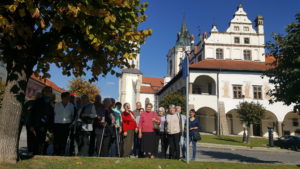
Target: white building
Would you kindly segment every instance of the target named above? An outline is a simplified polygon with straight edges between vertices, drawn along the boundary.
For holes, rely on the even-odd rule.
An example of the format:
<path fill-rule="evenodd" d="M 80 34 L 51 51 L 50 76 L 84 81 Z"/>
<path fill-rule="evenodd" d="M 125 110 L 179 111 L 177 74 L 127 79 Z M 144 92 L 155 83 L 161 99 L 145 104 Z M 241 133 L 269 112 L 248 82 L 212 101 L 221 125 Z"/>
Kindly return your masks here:
<path fill-rule="evenodd" d="M 135 66 L 135 68 L 125 69 L 123 69 L 121 77 L 119 81 L 119 99 L 123 104 L 128 102 L 131 106 L 131 110 L 135 110 L 136 108 L 136 102 L 141 102 L 143 109 L 147 103 L 152 103 L 154 106 L 154 108 L 156 111 L 158 106 L 156 93 L 162 88 L 164 83 L 164 78 L 144 77 L 142 74 L 139 69 L 140 61 L 140 56 L 138 53 L 136 57 L 131 64 Z"/>
<path fill-rule="evenodd" d="M 264 71 L 270 67 L 265 64 L 272 61 L 272 57 L 266 57 L 264 48 L 265 44 L 264 33 L 263 16 L 258 16 L 254 22 L 254 29 L 252 21 L 248 19 L 247 14 L 244 10 L 242 5 L 239 5 L 232 20 L 230 21 L 228 29 L 224 32 L 219 31 L 216 25 L 213 25 L 209 35 L 205 33 L 199 36 L 199 41 L 195 46 L 193 38 L 188 31 L 185 21 L 183 23 L 177 39 L 176 44 L 169 52 L 167 56 L 168 69 L 163 88 L 158 91 L 155 96 L 153 93 L 147 95 L 151 102 L 159 102 L 167 94 L 179 91 L 185 93 L 185 82 L 181 74 L 181 60 L 188 54 L 190 59 L 189 94 L 189 108 L 194 108 L 197 112 L 199 116 L 201 124 L 201 130 L 204 132 L 216 133 L 219 127 L 220 134 L 227 135 L 231 134 L 240 136 L 243 132 L 242 124 L 235 110 L 241 101 L 252 101 L 261 103 L 268 111 L 261 124 L 251 126 L 252 135 L 257 136 L 268 136 L 267 127 L 274 127 L 275 136 L 286 134 L 294 135 L 296 129 L 300 129 L 299 123 L 300 118 L 297 113 L 292 112 L 293 106 L 287 106 L 282 103 L 269 104 L 269 97 L 266 93 L 274 87 L 269 81 L 268 77 L 263 76 Z M 129 92 L 129 98 L 133 97 L 142 102 L 144 101 L 146 95 L 141 93 L 138 98 L 133 96 L 134 92 Z M 135 78 L 137 81 L 137 89 L 141 89 L 144 82 L 142 76 L 138 81 L 138 74 Z M 124 71 L 123 76 L 129 76 Z M 132 76 L 130 81 L 134 81 Z"/>

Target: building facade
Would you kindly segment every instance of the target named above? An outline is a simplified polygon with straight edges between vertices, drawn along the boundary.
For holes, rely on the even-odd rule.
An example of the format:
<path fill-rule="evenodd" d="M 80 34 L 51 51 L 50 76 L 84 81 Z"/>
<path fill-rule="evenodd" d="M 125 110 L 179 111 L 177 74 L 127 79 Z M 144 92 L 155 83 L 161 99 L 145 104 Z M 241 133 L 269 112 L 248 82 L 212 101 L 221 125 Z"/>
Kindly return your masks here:
<path fill-rule="evenodd" d="M 266 55 L 265 50 L 264 20 L 262 16 L 257 16 L 253 23 L 248 17 L 242 5 L 239 5 L 227 29 L 223 32 L 218 30 L 217 26 L 213 25 L 209 33 L 203 33 L 199 35 L 199 41 L 194 44 L 194 38 L 189 32 L 185 20 L 183 22 L 174 47 L 170 49 L 167 55 L 167 76 L 163 79 L 159 79 L 160 88 L 153 88 L 155 78 L 145 78 L 140 74 L 139 79 L 136 74 L 137 89 L 138 97 L 130 96 L 142 103 L 148 101 L 158 104 L 167 94 L 175 92 L 181 92 L 185 94 L 186 81 L 182 78 L 181 63 L 185 56 L 188 56 L 190 63 L 189 69 L 190 71 L 188 85 L 189 83 L 189 108 L 195 109 L 200 120 L 201 126 L 201 131 L 216 134 L 219 130 L 221 135 L 242 135 L 244 130 L 243 125 L 237 114 L 236 109 L 239 104 L 244 101 L 261 103 L 268 111 L 260 124 L 252 125 L 250 135 L 268 137 L 268 127 L 273 127 L 275 137 L 283 135 L 295 135 L 295 130 L 300 129 L 300 118 L 298 114 L 293 112 L 293 106 L 287 106 L 280 102 L 269 104 L 270 96 L 266 93 L 275 86 L 270 84 L 268 77 L 264 76 L 264 72 L 271 67 L 267 63 L 272 62 L 272 57 Z M 130 80 L 129 84 L 134 84 L 135 80 Z M 125 87 L 123 92 L 128 92 Z M 123 75 L 127 76 L 123 70 Z M 128 93 L 133 93 L 130 89 Z"/>

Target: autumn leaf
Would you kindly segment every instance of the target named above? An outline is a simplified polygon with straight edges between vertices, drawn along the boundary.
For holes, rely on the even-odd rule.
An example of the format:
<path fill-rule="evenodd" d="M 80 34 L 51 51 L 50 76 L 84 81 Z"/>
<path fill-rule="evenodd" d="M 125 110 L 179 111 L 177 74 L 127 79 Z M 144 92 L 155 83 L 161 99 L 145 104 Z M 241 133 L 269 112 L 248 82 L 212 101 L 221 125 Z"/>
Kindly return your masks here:
<path fill-rule="evenodd" d="M 19 5 L 14 4 L 12 5 L 5 5 L 4 7 L 8 9 L 11 13 L 14 13 L 16 9 L 18 6 Z"/>
<path fill-rule="evenodd" d="M 63 42 L 61 42 L 63 41 L 59 42 L 57 46 L 57 50 L 61 50 L 63 47 Z"/>
<path fill-rule="evenodd" d="M 114 15 L 110 14 L 108 14 L 104 19 L 105 23 L 107 24 L 111 22 L 113 22 L 113 24 L 116 20 L 116 17 Z"/>
<path fill-rule="evenodd" d="M 45 28 L 45 24 L 44 19 L 41 19 L 40 22 L 41 28 L 44 29 Z"/>
<path fill-rule="evenodd" d="M 38 18 L 40 16 L 40 12 L 38 8 L 35 8 L 32 14 L 32 18 Z"/>

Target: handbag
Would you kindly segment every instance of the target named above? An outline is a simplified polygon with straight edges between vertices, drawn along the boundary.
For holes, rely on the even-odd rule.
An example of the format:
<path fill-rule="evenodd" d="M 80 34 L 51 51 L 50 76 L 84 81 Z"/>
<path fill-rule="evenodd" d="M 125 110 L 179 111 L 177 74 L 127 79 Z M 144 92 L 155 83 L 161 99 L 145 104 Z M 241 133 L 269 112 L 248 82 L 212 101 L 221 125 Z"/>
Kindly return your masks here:
<path fill-rule="evenodd" d="M 193 139 L 194 141 L 198 141 L 201 140 L 201 136 L 199 132 L 197 130 L 195 133 L 194 131 Z"/>
<path fill-rule="evenodd" d="M 160 130 L 160 125 L 154 121 L 153 122 L 153 130 L 158 131 Z M 154 112 L 152 112 L 152 118 L 154 118 Z"/>

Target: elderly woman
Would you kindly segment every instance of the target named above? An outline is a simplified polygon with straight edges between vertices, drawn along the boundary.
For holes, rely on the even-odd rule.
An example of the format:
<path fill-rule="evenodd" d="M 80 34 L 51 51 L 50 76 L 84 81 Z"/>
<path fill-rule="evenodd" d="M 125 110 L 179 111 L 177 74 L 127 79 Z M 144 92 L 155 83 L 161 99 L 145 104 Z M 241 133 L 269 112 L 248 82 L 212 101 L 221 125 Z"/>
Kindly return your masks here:
<path fill-rule="evenodd" d="M 124 139 L 123 144 L 124 142 L 123 149 L 123 157 L 129 157 L 132 150 L 132 148 L 134 140 L 134 133 L 138 131 L 137 130 L 136 118 L 133 112 L 130 110 L 131 108 L 129 103 L 125 103 L 124 106 L 124 110 L 125 110 L 122 114 L 122 128 Z"/>
<path fill-rule="evenodd" d="M 152 111 L 153 105 L 150 103 L 149 102 L 146 106 L 146 111 L 141 113 L 139 124 L 139 138 L 143 139 L 142 140 L 141 146 L 142 152 L 144 152 L 146 157 L 153 158 L 155 157 L 155 155 L 157 147 L 157 134 L 154 128 L 155 126 L 160 124 L 160 119 L 156 113 Z"/>
<path fill-rule="evenodd" d="M 158 115 L 160 119 L 160 129 L 158 133 L 158 139 L 157 144 L 158 142 L 158 145 L 160 140 L 161 148 L 161 154 L 162 158 L 166 158 L 166 153 L 168 146 L 168 141 L 167 134 L 165 128 L 166 114 L 164 113 L 166 113 L 164 108 L 162 107 L 160 107 L 158 111 Z M 157 147 L 158 149 L 158 146 Z"/>

